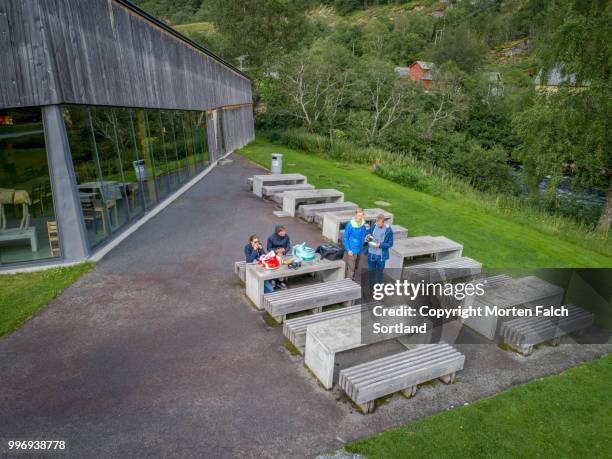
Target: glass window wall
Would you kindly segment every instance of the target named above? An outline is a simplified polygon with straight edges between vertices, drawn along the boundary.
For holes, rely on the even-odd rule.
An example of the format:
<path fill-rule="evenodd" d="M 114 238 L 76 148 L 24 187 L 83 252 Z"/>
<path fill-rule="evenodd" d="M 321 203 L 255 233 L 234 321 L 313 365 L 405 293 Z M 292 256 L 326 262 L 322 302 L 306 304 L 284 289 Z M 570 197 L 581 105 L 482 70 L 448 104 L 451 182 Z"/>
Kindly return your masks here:
<path fill-rule="evenodd" d="M 64 115 L 90 248 L 97 246 L 166 197 L 204 168 L 209 163 L 205 113 L 169 110 L 135 109 L 106 107 L 64 106 Z"/>
<path fill-rule="evenodd" d="M 60 256 L 60 241 L 55 217 L 41 112 L 40 108 L 0 110 L 0 264 L 7 264 L 51 258 Z"/>

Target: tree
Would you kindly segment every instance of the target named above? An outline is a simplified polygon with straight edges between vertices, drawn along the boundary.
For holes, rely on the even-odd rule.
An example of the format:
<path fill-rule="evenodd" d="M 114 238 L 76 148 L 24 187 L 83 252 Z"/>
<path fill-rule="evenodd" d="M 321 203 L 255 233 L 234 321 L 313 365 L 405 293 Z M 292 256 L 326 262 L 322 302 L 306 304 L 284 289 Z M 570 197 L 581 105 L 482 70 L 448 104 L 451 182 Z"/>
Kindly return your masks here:
<path fill-rule="evenodd" d="M 309 2 L 286 0 L 243 0 L 239 1 L 211 0 L 205 4 L 216 29 L 229 40 L 235 56 L 247 55 L 249 67 L 261 68 L 265 63 L 274 62 L 281 55 L 296 49 L 304 38 L 308 29 L 305 15 Z"/>
<path fill-rule="evenodd" d="M 351 57 L 348 51 L 339 45 L 324 41 L 316 43 L 313 47 L 285 60 L 279 70 L 276 84 L 272 90 L 284 95 L 279 109 L 288 111 L 290 115 L 304 124 L 308 130 L 312 132 L 318 128 L 328 131 L 337 128 L 338 118 L 348 95 L 348 91 L 352 84 L 351 65 Z"/>
<path fill-rule="evenodd" d="M 466 89 L 468 77 L 465 73 L 458 69 L 454 62 L 447 62 L 436 71 L 437 78 L 435 84 L 430 103 L 430 114 L 427 120 L 424 132 L 425 138 L 431 138 L 433 130 L 442 124 L 449 128 L 454 129 L 457 123 L 467 111 L 468 107 L 468 94 Z"/>
<path fill-rule="evenodd" d="M 523 145 L 520 151 L 528 172 L 535 176 L 552 175 L 551 184 L 557 184 L 562 174 L 571 172 L 576 183 L 585 186 L 596 186 L 607 189 L 607 200 L 598 223 L 598 228 L 608 231 L 612 222 L 612 155 L 610 141 L 610 115 L 612 100 L 611 59 L 612 43 L 609 39 L 609 32 L 612 28 L 612 3 L 604 0 L 558 0 L 546 10 L 545 28 L 536 45 L 536 52 L 542 68 L 542 76 L 545 80 L 552 69 L 556 68 L 570 81 L 556 92 L 537 97 L 535 104 L 515 117 L 514 123 L 523 140 Z"/>
<path fill-rule="evenodd" d="M 359 111 L 353 115 L 353 124 L 357 126 L 367 145 L 373 144 L 383 132 L 391 127 L 408 112 L 410 95 L 413 87 L 410 82 L 399 78 L 395 72 L 391 64 L 372 58 L 362 59 L 358 67 L 353 102 Z"/>
<path fill-rule="evenodd" d="M 487 49 L 482 39 L 478 36 L 465 25 L 462 25 L 455 28 L 446 28 L 443 33 L 441 41 L 433 46 L 429 53 L 429 59 L 439 65 L 452 60 L 464 72 L 472 73 L 483 64 L 486 58 Z"/>

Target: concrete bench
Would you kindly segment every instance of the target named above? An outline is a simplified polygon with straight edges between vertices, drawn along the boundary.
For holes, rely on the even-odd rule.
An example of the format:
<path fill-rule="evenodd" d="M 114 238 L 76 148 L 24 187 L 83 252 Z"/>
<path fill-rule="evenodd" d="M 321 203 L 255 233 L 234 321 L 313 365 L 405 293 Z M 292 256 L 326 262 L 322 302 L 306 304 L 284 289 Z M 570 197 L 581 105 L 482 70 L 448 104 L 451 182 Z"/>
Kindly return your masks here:
<path fill-rule="evenodd" d="M 393 325 L 398 322 L 397 318 L 391 316 L 375 317 L 368 311 L 363 310 L 308 325 L 306 332 L 306 341 L 304 355 L 304 362 L 325 389 L 332 389 L 335 380 L 337 367 L 336 362 L 337 357 L 347 352 L 376 346 L 377 344 L 407 336 L 402 330 L 396 330 L 385 333 L 367 335 L 363 333 L 374 320 L 384 325 Z M 423 323 L 423 319 L 415 318 L 406 318 L 406 325 Z M 415 337 L 424 336 L 415 334 Z"/>
<path fill-rule="evenodd" d="M 240 280 L 243 283 L 247 282 L 246 281 L 246 261 L 238 261 L 234 263 L 234 271 L 236 275 Z"/>
<path fill-rule="evenodd" d="M 350 202 L 329 202 L 331 203 L 311 204 L 306 204 L 298 206 L 297 215 L 304 220 L 322 225 L 323 215 L 328 212 L 341 211 L 353 211 L 358 207 L 357 204 Z"/>
<path fill-rule="evenodd" d="M 373 303 L 363 304 L 359 304 L 323 312 L 290 319 L 285 321 L 283 325 L 283 334 L 297 349 L 304 353 L 306 339 L 307 327 L 313 324 L 352 314 L 359 314 L 364 309 L 372 307 Z"/>
<path fill-rule="evenodd" d="M 299 206 L 305 204 L 316 204 L 332 202 L 344 202 L 344 193 L 334 189 L 320 189 L 316 190 L 309 190 L 287 191 L 283 193 L 282 210 L 291 216 L 294 217 Z"/>
<path fill-rule="evenodd" d="M 357 283 L 350 279 L 341 279 L 341 280 L 312 284 L 285 290 L 277 291 L 272 293 L 264 294 L 263 301 L 264 308 L 277 322 L 282 323 L 285 319 L 287 314 L 304 311 L 311 310 L 315 312 L 321 312 L 321 307 L 356 300 L 361 298 L 361 286 Z"/>
<path fill-rule="evenodd" d="M 322 235 L 327 239 L 336 243 L 340 241 L 342 237 L 344 227 L 355 215 L 355 211 L 340 211 L 336 212 L 329 212 L 324 214 L 323 218 Z M 382 214 L 385 216 L 385 222 L 390 225 L 393 223 L 393 214 L 380 208 L 370 208 L 368 209 L 364 209 L 364 220 L 370 224 L 374 223 L 377 215 Z"/>
<path fill-rule="evenodd" d="M 568 316 L 557 318 L 551 318 L 539 316 L 524 317 L 506 321 L 501 328 L 501 332 L 504 342 L 526 356 L 531 354 L 535 345 L 551 341 L 553 345 L 558 345 L 561 337 L 567 334 L 588 328 L 593 325 L 594 315 L 586 311 L 575 305 L 570 304 L 565 306 L 568 310 Z"/>
<path fill-rule="evenodd" d="M 496 305 L 501 309 L 510 309 L 514 307 L 522 309 L 534 309 L 538 304 L 547 307 L 557 307 L 561 305 L 564 289 L 534 276 L 528 276 L 520 278 L 514 278 L 492 284 L 487 282 L 484 287 L 484 294 L 480 296 L 470 296 L 464 307 L 471 306 L 475 308 L 481 307 L 484 311 L 486 306 Z M 501 315 L 491 315 L 471 316 L 463 320 L 464 324 L 490 340 L 495 340 L 500 334 L 502 325 L 509 320 L 514 320 L 513 316 L 505 316 Z"/>
<path fill-rule="evenodd" d="M 263 198 L 269 199 L 274 201 L 280 204 L 282 201 L 282 195 L 285 191 L 304 190 L 314 190 L 315 188 L 312 184 L 303 183 L 305 184 L 285 185 L 266 185 L 262 187 L 262 194 Z"/>
<path fill-rule="evenodd" d="M 394 241 L 402 239 L 406 239 L 408 236 L 408 229 L 400 225 L 395 224 L 390 226 L 393 232 Z"/>
<path fill-rule="evenodd" d="M 484 279 L 484 284 L 487 286 L 491 286 L 501 284 L 506 282 L 512 279 L 512 277 L 508 275 L 504 274 L 499 274 L 501 275 L 496 275 L 488 277 Z"/>
<path fill-rule="evenodd" d="M 307 178 L 301 174 L 295 174 L 274 174 L 254 175 L 252 178 L 252 188 L 255 195 L 261 198 L 263 197 L 263 186 L 270 185 L 281 185 L 302 184 L 307 183 Z"/>
<path fill-rule="evenodd" d="M 463 245 L 442 236 L 417 236 L 399 240 L 394 243 L 393 247 L 389 249 L 389 259 L 386 265 L 388 275 L 395 279 L 400 279 L 406 266 L 413 266 L 419 264 L 458 258 L 462 256 Z"/>
<path fill-rule="evenodd" d="M 437 282 L 448 281 L 461 278 L 472 277 L 481 274 L 482 270 L 482 263 L 476 261 L 468 257 L 460 257 L 460 258 L 420 264 L 413 266 L 404 268 L 402 279 L 406 279 L 412 282 L 418 282 L 422 280 L 433 283 Z"/>
<path fill-rule="evenodd" d="M 341 370 L 339 381 L 339 385 L 345 392 L 361 409 L 365 413 L 373 412 L 375 399 L 400 391 L 407 397 L 415 396 L 418 385 L 439 378 L 446 384 L 454 382 L 457 372 L 464 368 L 465 356 L 449 345 L 443 343 L 423 345 L 407 351 Z"/>
<path fill-rule="evenodd" d="M 301 266 L 296 269 L 289 269 L 287 265 L 281 265 L 278 269 L 268 270 L 256 264 L 248 264 L 246 267 L 246 292 L 247 296 L 258 309 L 263 309 L 264 283 L 267 280 L 273 280 L 315 273 L 322 281 L 327 282 L 340 280 L 345 278 L 345 264 L 343 260 L 333 260 L 319 259 L 315 258 L 315 260 L 309 261 L 303 261 Z"/>

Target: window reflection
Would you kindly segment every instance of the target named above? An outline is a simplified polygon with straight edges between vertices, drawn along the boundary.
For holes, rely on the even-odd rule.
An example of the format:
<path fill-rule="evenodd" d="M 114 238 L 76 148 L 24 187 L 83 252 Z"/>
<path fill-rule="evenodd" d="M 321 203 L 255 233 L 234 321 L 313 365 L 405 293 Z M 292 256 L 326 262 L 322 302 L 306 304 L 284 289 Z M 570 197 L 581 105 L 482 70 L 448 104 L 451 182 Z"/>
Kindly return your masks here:
<path fill-rule="evenodd" d="M 90 249 L 108 239 L 116 231 L 124 227 L 190 179 L 209 162 L 205 113 L 167 110 L 132 109 L 104 107 L 64 106 L 64 115 Z"/>
<path fill-rule="evenodd" d="M 49 174 L 41 112 L 39 108 L 0 110 L 0 264 L 11 263 L 56 257 L 60 255 L 60 243 L 53 205 L 53 199 Z"/>

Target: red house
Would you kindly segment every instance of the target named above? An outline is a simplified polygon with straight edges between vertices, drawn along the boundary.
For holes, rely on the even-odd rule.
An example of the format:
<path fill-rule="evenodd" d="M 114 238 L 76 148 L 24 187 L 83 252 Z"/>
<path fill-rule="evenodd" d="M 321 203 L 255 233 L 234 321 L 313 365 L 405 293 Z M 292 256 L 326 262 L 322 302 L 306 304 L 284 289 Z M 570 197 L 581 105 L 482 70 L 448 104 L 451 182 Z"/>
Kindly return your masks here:
<path fill-rule="evenodd" d="M 432 83 L 435 79 L 433 72 L 435 67 L 434 63 L 423 61 L 417 61 L 409 67 L 410 71 L 410 79 L 413 81 L 419 81 L 425 91 L 431 90 Z"/>

